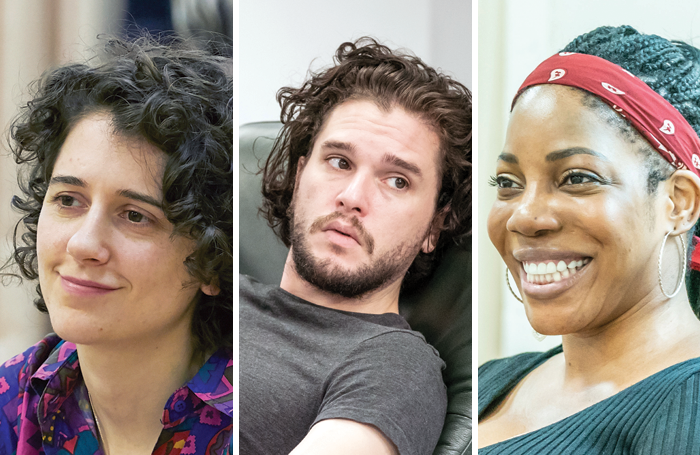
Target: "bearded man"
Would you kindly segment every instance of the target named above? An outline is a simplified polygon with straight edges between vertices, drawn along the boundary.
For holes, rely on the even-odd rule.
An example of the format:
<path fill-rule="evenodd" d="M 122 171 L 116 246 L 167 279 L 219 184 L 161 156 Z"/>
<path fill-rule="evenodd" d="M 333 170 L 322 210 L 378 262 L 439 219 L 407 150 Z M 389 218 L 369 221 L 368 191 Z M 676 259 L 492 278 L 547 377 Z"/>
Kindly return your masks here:
<path fill-rule="evenodd" d="M 290 250 L 279 287 L 264 285 L 247 276 L 240 277 L 240 381 L 239 434 L 241 454 L 334 453 L 341 448 L 349 453 L 430 454 L 436 445 L 445 417 L 446 394 L 440 371 L 445 367 L 437 352 L 398 314 L 400 293 L 424 283 L 439 262 L 447 244 L 470 229 L 471 189 L 471 96 L 465 86 L 430 67 L 414 56 L 393 51 L 371 39 L 342 44 L 335 54 L 335 65 L 310 77 L 300 88 L 283 88 L 278 92 L 283 128 L 263 169 L 263 215 Z"/>

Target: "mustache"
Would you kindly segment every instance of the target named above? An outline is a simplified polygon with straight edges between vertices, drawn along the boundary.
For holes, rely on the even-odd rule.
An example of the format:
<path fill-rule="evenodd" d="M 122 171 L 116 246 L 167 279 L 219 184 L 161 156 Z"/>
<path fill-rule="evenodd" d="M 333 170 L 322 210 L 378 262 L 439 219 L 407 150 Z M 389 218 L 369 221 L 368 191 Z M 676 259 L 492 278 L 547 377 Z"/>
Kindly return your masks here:
<path fill-rule="evenodd" d="M 343 219 L 352 225 L 356 230 L 358 234 L 369 254 L 372 254 L 374 250 L 374 242 L 373 238 L 366 230 L 360 221 L 355 217 L 346 217 L 340 212 L 336 211 L 324 216 L 317 218 L 311 225 L 309 229 L 309 233 L 312 234 L 316 232 L 320 232 L 323 227 L 332 221 L 339 219 Z"/>

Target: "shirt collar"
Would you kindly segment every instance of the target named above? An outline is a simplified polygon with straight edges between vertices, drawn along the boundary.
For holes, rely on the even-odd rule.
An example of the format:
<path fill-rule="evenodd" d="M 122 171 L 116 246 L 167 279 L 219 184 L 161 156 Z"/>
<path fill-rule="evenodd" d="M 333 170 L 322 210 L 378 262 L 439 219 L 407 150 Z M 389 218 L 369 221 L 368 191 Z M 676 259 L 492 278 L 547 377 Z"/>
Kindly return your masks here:
<path fill-rule="evenodd" d="M 233 365 L 232 352 L 226 348 L 221 348 L 210 357 L 197 373 L 185 386 L 188 388 L 204 402 L 230 417 L 233 415 L 233 389 L 232 384 L 233 380 Z"/>
<path fill-rule="evenodd" d="M 47 348 L 52 350 L 44 362 L 31 377 L 31 384 L 38 395 L 42 396 L 40 407 L 44 408 L 41 413 L 45 415 L 55 410 L 59 409 L 67 397 L 72 393 L 80 375 L 80 368 L 75 344 L 62 340 L 55 335 L 56 341 L 47 336 L 48 343 Z M 232 385 L 233 373 L 233 362 L 231 349 L 221 348 L 213 354 L 188 383 L 173 395 L 182 394 L 183 389 L 187 388 L 204 402 L 230 417 L 233 415 L 233 389 Z"/>

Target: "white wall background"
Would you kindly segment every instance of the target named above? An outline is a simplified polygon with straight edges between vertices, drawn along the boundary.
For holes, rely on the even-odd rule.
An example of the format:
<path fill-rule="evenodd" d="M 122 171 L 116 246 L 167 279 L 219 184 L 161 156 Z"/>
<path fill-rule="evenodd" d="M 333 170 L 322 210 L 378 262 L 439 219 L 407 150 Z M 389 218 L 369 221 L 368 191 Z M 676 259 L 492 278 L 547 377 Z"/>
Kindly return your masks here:
<path fill-rule="evenodd" d="M 391 47 L 408 49 L 432 66 L 440 68 L 471 88 L 471 0 L 355 0 L 351 2 L 320 0 L 273 0 L 267 1 L 239 0 L 239 123 L 279 119 L 279 108 L 275 100 L 277 89 L 288 85 L 297 86 L 302 83 L 309 68 L 318 69 L 332 63 L 331 57 L 340 44 L 367 35 L 373 36 Z"/>
<path fill-rule="evenodd" d="M 659 35 L 668 39 L 679 39 L 700 47 L 700 1 L 693 0 L 481 0 L 478 5 L 478 160 L 477 164 L 478 184 L 478 308 L 479 320 L 478 359 L 480 364 L 492 358 L 512 355 L 521 352 L 546 349 L 560 343 L 560 337 L 550 337 L 541 344 L 534 339 L 521 304 L 510 295 L 504 280 L 505 267 L 487 235 L 486 220 L 491 205 L 495 197 L 495 189 L 487 185 L 488 175 L 493 175 L 496 157 L 502 148 L 511 100 L 522 81 L 540 62 L 561 49 L 578 35 L 604 25 L 631 25 L 642 33 Z"/>

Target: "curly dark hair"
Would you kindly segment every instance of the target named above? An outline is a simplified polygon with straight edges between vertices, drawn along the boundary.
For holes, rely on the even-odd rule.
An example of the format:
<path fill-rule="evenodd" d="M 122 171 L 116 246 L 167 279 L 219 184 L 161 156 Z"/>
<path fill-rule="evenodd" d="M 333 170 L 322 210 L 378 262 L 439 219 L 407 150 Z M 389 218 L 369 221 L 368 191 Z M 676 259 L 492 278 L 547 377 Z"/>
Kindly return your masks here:
<path fill-rule="evenodd" d="M 32 86 L 32 100 L 26 104 L 11 125 L 9 146 L 21 170 L 18 179 L 22 195 L 13 197 L 12 204 L 23 216 L 14 228 L 13 240 L 14 252 L 5 267 L 15 264 L 22 278 L 34 280 L 38 279 L 37 243 L 37 224 L 55 162 L 70 130 L 83 118 L 98 111 L 110 114 L 115 134 L 144 139 L 167 154 L 162 183 L 164 214 L 174 227 L 173 234 L 195 240 L 195 250 L 184 262 L 194 281 L 219 286 L 220 292 L 215 297 L 199 293 L 192 330 L 198 352 L 232 346 L 233 268 L 233 189 L 232 140 L 233 134 L 232 61 L 195 49 L 184 41 L 170 38 L 167 45 L 158 43 L 155 38 L 143 36 L 131 42 L 115 38 L 101 37 L 103 43 L 90 64 L 70 64 L 47 71 Z M 41 312 L 48 312 L 39 283 L 34 304 Z"/>
<path fill-rule="evenodd" d="M 430 276 L 450 242 L 471 232 L 471 93 L 464 85 L 428 66 L 416 56 L 393 51 L 370 37 L 363 37 L 354 42 L 346 42 L 340 45 L 334 56 L 335 65 L 311 75 L 300 88 L 284 87 L 277 92 L 283 127 L 263 168 L 263 203 L 261 213 L 286 246 L 290 246 L 291 221 L 288 210 L 293 199 L 298 159 L 310 152 L 324 122 L 335 107 L 350 99 L 368 99 L 387 111 L 396 106 L 417 115 L 435 129 L 440 139 L 440 150 L 443 158 L 441 168 L 441 186 L 437 199 L 436 216 L 446 214 L 435 249 L 430 253 L 419 253 L 407 273 L 402 284 L 403 289 L 412 287 Z"/>
<path fill-rule="evenodd" d="M 680 112 L 696 132 L 700 136 L 700 50 L 680 41 L 671 41 L 658 36 L 642 34 L 630 26 L 601 27 L 576 38 L 562 50 L 566 52 L 574 52 L 598 56 L 620 66 L 642 80 L 651 88 L 663 97 Z M 648 170 L 647 187 L 650 194 L 656 191 L 659 182 L 668 179 L 676 169 L 658 154 L 627 121 L 616 114 L 611 117 L 611 122 L 617 125 L 625 138 L 634 142 L 636 138 L 641 139 L 639 151 L 643 154 L 645 164 Z M 686 285 L 691 304 L 696 314 L 700 315 L 700 272 L 688 269 L 686 277 Z M 593 95 L 588 94 L 584 98 L 594 109 L 613 111 Z M 699 230 L 698 225 L 688 234 L 692 238 L 693 232 Z M 693 242 L 689 242 L 689 255 L 694 247 Z"/>

